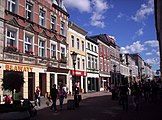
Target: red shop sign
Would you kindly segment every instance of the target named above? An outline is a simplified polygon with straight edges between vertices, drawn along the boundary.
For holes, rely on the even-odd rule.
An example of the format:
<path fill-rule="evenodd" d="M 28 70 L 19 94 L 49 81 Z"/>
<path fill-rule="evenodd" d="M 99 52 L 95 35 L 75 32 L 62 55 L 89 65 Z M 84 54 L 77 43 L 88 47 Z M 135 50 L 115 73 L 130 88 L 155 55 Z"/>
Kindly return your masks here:
<path fill-rule="evenodd" d="M 84 71 L 82 71 L 76 70 L 76 76 L 86 76 L 88 74 Z M 74 77 L 74 70 L 71 70 L 71 73 Z"/>

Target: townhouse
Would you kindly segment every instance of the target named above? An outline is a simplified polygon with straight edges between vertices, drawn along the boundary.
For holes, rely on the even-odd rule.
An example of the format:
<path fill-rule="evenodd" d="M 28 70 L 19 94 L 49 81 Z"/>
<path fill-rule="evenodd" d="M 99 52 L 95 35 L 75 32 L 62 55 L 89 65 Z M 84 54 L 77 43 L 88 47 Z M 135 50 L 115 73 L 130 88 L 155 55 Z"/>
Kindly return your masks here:
<path fill-rule="evenodd" d="M 68 36 L 68 42 L 69 44 L 68 49 L 69 47 L 68 56 L 68 60 L 70 72 L 69 70 L 69 83 L 68 88 L 69 86 L 70 93 L 72 93 L 72 86 L 77 83 L 79 88 L 80 88 L 80 92 L 87 92 L 87 80 L 86 63 L 86 42 L 85 37 L 87 33 L 87 31 L 86 31 L 74 23 L 69 21 Z M 77 61 L 73 61 L 73 59 L 71 55 L 74 51 L 76 55 L 77 53 L 76 60 Z M 74 72 L 74 67 L 77 69 Z M 72 63 L 75 62 L 74 64 Z M 75 66 L 73 66 L 74 65 L 75 63 Z"/>
<path fill-rule="evenodd" d="M 68 26 L 68 19 L 69 15 L 66 10 L 61 0 L 6 0 L 1 2 L 3 7 L 3 11 L 1 11 L 0 22 L 1 20 L 1 34 L 0 32 L 1 38 L 0 51 L 1 57 L 0 66 L 0 78 L 2 79 L 7 73 L 11 71 L 20 72 L 23 76 L 25 82 L 21 90 L 24 98 L 28 98 L 33 101 L 34 97 L 35 86 L 39 86 L 42 91 L 41 95 L 45 95 L 51 88 L 53 83 L 60 84 L 58 83 L 67 84 L 67 78 L 69 70 L 68 68 L 66 55 L 67 51 L 67 41 L 66 37 L 67 33 L 66 33 Z M 1 99 L 4 93 L 4 90 L 0 90 Z"/>
<path fill-rule="evenodd" d="M 94 92 L 99 91 L 99 68 L 98 53 L 98 44 L 96 39 L 91 39 L 90 37 L 86 36 L 86 56 L 87 60 L 86 58 L 87 62 L 87 85 L 88 83 L 87 90 L 89 92 Z"/>

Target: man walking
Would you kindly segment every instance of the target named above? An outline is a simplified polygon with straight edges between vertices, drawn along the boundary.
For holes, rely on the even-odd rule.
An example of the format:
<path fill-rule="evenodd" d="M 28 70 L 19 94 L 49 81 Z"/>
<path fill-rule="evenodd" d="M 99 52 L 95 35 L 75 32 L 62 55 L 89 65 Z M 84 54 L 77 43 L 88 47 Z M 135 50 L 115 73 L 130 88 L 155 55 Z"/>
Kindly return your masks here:
<path fill-rule="evenodd" d="M 50 95 L 53 103 L 50 108 L 50 109 L 55 111 L 56 112 L 57 112 L 56 103 L 57 98 L 58 94 L 58 90 L 56 88 L 56 84 L 54 84 L 52 89 L 50 91 Z"/>

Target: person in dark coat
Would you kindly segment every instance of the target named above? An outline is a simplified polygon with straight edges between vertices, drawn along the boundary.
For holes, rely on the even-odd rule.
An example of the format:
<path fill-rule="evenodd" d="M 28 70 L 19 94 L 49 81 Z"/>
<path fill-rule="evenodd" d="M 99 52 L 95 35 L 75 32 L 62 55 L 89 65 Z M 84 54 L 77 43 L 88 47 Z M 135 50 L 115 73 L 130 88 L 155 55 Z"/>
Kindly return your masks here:
<path fill-rule="evenodd" d="M 53 103 L 52 104 L 50 108 L 50 109 L 55 111 L 56 112 L 57 112 L 56 103 L 57 98 L 58 94 L 58 90 L 56 88 L 56 84 L 54 84 L 52 89 L 50 91 L 50 95 Z"/>

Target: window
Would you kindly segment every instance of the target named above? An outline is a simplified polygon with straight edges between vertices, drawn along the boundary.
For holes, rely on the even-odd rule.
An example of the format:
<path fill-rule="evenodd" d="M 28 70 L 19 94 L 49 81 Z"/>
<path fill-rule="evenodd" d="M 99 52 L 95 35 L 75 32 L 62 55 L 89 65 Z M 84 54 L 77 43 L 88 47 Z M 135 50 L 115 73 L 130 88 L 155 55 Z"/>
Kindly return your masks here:
<path fill-rule="evenodd" d="M 90 57 L 88 54 L 88 68 L 91 68 L 91 64 Z"/>
<path fill-rule="evenodd" d="M 98 66 L 97 65 L 97 58 L 95 58 L 95 68 L 96 70 Z"/>
<path fill-rule="evenodd" d="M 93 52 L 93 45 L 91 45 L 91 49 Z"/>
<path fill-rule="evenodd" d="M 79 51 L 79 39 L 77 37 L 77 48 Z"/>
<path fill-rule="evenodd" d="M 102 58 L 100 58 L 100 70 L 104 69 L 103 68 L 103 65 L 102 67 L 103 63 Z"/>
<path fill-rule="evenodd" d="M 27 2 L 26 3 L 26 9 L 25 7 L 26 14 L 26 18 L 30 20 L 32 20 L 32 15 L 33 7 L 31 3 Z"/>
<path fill-rule="evenodd" d="M 51 29 L 54 30 L 56 29 L 56 17 L 55 16 L 51 16 Z"/>
<path fill-rule="evenodd" d="M 88 48 L 90 51 L 90 43 L 88 43 Z"/>
<path fill-rule="evenodd" d="M 16 1 L 14 0 L 8 0 L 8 10 L 11 12 L 15 13 L 16 11 Z"/>
<path fill-rule="evenodd" d="M 85 63 L 84 59 L 82 59 L 83 71 L 85 68 Z"/>
<path fill-rule="evenodd" d="M 77 58 L 78 64 L 78 69 L 80 69 L 80 58 Z"/>
<path fill-rule="evenodd" d="M 84 41 L 82 41 L 82 51 L 84 51 Z"/>
<path fill-rule="evenodd" d="M 64 30 L 65 24 L 62 20 L 61 22 L 60 29 L 60 33 L 61 35 L 65 35 Z"/>
<path fill-rule="evenodd" d="M 100 44 L 100 54 L 102 54 L 102 44 Z"/>
<path fill-rule="evenodd" d="M 94 58 L 92 56 L 92 69 L 94 69 Z"/>
<path fill-rule="evenodd" d="M 64 59 L 65 57 L 65 48 L 63 47 L 61 47 L 61 59 Z"/>
<path fill-rule="evenodd" d="M 95 48 L 95 52 L 97 52 L 97 47 L 95 45 L 94 50 Z"/>
<path fill-rule="evenodd" d="M 106 71 L 107 71 L 106 63 L 106 59 L 104 59 L 104 63 L 103 70 Z"/>
<path fill-rule="evenodd" d="M 44 26 L 45 26 L 45 11 L 44 11 L 40 9 L 39 16 L 39 25 Z"/>
<path fill-rule="evenodd" d="M 29 35 L 25 35 L 25 52 L 31 51 L 32 53 L 32 45 L 33 37 Z"/>
<path fill-rule="evenodd" d="M 45 41 L 41 40 L 39 42 L 39 56 L 41 57 L 45 57 Z"/>
<path fill-rule="evenodd" d="M 7 31 L 7 46 L 16 46 L 16 33 L 17 35 L 16 31 L 8 30 Z"/>
<path fill-rule="evenodd" d="M 51 58 L 56 58 L 56 44 L 53 44 L 52 42 L 51 47 Z"/>
<path fill-rule="evenodd" d="M 74 47 L 74 36 L 72 35 L 71 37 L 72 47 Z"/>
<path fill-rule="evenodd" d="M 108 47 L 104 46 L 104 53 L 106 56 L 107 52 L 107 48 Z"/>

